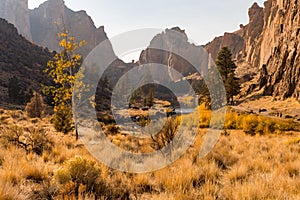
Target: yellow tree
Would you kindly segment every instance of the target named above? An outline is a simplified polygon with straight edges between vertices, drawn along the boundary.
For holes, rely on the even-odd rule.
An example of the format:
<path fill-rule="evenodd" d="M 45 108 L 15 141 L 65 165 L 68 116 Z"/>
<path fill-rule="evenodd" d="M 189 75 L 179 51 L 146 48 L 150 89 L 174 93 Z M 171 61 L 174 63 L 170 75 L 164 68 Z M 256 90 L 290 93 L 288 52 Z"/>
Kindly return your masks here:
<path fill-rule="evenodd" d="M 76 53 L 77 49 L 84 45 L 86 41 L 77 42 L 74 37 L 69 36 L 68 31 L 64 31 L 58 34 L 58 38 L 60 39 L 59 45 L 62 50 L 54 55 L 53 59 L 48 62 L 45 71 L 50 76 L 54 83 L 54 86 L 44 86 L 43 89 L 44 94 L 49 95 L 53 97 L 54 110 L 53 123 L 56 130 L 64 133 L 68 133 L 74 129 L 74 124 L 72 116 L 72 92 L 74 88 L 76 77 L 79 76 L 78 69 L 82 61 L 82 56 Z M 76 132 L 76 138 L 78 138 L 77 130 Z"/>

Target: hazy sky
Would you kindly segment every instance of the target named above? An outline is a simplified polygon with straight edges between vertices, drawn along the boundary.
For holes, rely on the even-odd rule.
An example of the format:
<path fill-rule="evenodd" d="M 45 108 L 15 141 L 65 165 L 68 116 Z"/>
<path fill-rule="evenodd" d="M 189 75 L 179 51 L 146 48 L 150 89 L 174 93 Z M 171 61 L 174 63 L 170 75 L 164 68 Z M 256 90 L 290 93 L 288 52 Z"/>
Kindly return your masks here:
<path fill-rule="evenodd" d="M 204 44 L 212 40 L 215 36 L 219 36 L 226 32 L 230 32 L 238 29 L 240 24 L 246 24 L 248 21 L 248 9 L 254 2 L 258 2 L 259 6 L 263 6 L 263 0 L 177 0 L 109 0 L 65 0 L 66 5 L 73 10 L 86 10 L 97 26 L 105 25 L 106 34 L 110 37 L 128 31 L 140 28 L 159 28 L 163 29 L 178 26 L 186 30 L 187 36 L 197 44 Z M 29 8 L 34 8 L 46 0 L 29 0 Z"/>

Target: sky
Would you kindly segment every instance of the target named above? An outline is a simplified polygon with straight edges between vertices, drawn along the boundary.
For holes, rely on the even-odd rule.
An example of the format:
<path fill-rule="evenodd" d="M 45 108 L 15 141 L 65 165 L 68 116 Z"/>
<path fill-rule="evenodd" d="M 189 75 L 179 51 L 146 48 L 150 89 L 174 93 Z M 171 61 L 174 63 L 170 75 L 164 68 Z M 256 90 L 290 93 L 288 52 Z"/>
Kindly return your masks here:
<path fill-rule="evenodd" d="M 197 44 L 205 44 L 217 36 L 223 35 L 224 32 L 231 32 L 239 29 L 239 24 L 248 24 L 248 9 L 255 1 L 262 7 L 264 0 L 176 0 L 117 0 L 65 0 L 65 4 L 74 11 L 85 10 L 92 18 L 97 27 L 104 25 L 107 34 L 109 38 L 127 31 L 143 28 L 156 28 L 163 29 L 178 26 L 186 31 L 189 38 Z M 39 6 L 44 0 L 29 0 L 29 8 L 32 9 Z"/>
<path fill-rule="evenodd" d="M 164 29 L 178 26 L 185 31 L 190 41 L 197 45 L 203 45 L 213 40 L 216 36 L 220 36 L 227 32 L 232 32 L 239 29 L 239 24 L 248 24 L 248 10 L 255 1 L 262 7 L 264 0 L 125 0 L 64 0 L 67 7 L 75 11 L 84 10 L 90 15 L 97 27 L 104 25 L 104 29 L 109 39 L 124 32 L 145 28 L 151 28 Z M 139 59 L 140 49 L 125 55 L 116 55 L 120 58 L 128 62 L 134 59 Z M 28 0 L 30 9 L 37 7 L 47 0 Z"/>

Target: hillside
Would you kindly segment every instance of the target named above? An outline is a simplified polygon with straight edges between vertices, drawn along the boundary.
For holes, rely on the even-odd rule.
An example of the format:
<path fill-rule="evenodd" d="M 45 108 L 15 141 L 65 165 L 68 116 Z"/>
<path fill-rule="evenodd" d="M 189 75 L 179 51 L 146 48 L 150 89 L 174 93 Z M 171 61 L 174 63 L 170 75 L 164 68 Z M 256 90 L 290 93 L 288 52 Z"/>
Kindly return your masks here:
<path fill-rule="evenodd" d="M 15 77 L 15 82 L 18 82 L 19 87 L 21 92 L 22 90 L 27 96 L 30 90 L 38 90 L 41 84 L 49 83 L 49 81 L 46 77 L 46 74 L 42 72 L 46 65 L 48 60 L 51 58 L 52 54 L 46 49 L 33 44 L 18 34 L 17 29 L 11 24 L 9 24 L 5 19 L 0 19 L 0 76 L 1 80 L 0 85 L 0 100 L 1 104 L 11 103 L 15 103 L 13 99 L 9 99 L 8 94 L 8 86 L 11 79 Z M 15 102 L 18 104 L 22 104 L 25 102 Z"/>

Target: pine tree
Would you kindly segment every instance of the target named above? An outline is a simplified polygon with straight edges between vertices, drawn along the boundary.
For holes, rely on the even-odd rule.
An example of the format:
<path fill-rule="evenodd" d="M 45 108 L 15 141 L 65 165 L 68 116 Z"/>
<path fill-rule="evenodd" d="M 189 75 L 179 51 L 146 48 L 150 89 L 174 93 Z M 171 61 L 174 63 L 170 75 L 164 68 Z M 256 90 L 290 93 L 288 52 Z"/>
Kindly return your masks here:
<path fill-rule="evenodd" d="M 216 64 L 221 75 L 225 86 L 227 98 L 227 103 L 232 104 L 233 102 L 233 97 L 238 94 L 239 94 L 240 90 L 240 86 L 239 85 L 238 80 L 235 76 L 235 71 L 237 66 L 235 64 L 232 59 L 232 57 L 231 50 L 227 47 L 223 47 L 218 54 Z"/>

